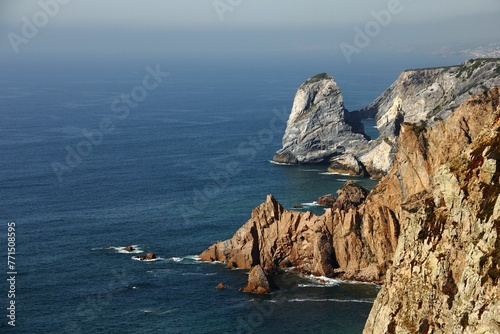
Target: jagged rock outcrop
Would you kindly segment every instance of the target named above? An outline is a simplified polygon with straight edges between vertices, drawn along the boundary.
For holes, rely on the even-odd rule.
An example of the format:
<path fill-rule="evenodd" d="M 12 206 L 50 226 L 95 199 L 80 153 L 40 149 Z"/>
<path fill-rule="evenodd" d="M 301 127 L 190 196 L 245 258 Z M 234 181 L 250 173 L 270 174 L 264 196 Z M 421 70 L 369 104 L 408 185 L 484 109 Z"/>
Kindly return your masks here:
<path fill-rule="evenodd" d="M 500 333 L 500 184 L 500 122 L 499 89 L 495 88 L 486 93 L 474 97 L 461 105 L 446 122 L 437 122 L 433 127 L 423 128 L 407 125 L 402 126 L 396 163 L 388 178 L 399 177 L 404 196 L 400 211 L 401 231 L 392 266 L 387 271 L 384 286 L 377 298 L 363 333 Z"/>
<path fill-rule="evenodd" d="M 339 88 L 333 78 L 325 73 L 321 73 L 309 79 L 300 86 L 296 94 L 283 139 L 283 148 L 278 151 L 273 158 L 274 162 L 294 164 L 327 162 L 333 156 L 345 153 L 351 153 L 368 142 L 365 135 L 353 132 L 363 126 L 354 119 L 347 117 L 343 102 L 343 98 Z"/>
<path fill-rule="evenodd" d="M 367 189 L 359 185 L 351 180 L 347 181 L 343 187 L 337 191 L 338 196 L 335 202 L 332 206 L 333 210 L 338 209 L 342 210 L 347 211 L 352 208 L 355 209 L 364 202 L 369 192 Z"/>
<path fill-rule="evenodd" d="M 278 289 L 271 276 L 267 275 L 261 266 L 259 264 L 251 268 L 249 273 L 248 282 L 247 286 L 239 291 L 258 294 L 265 294 L 270 293 Z"/>
<path fill-rule="evenodd" d="M 273 273 L 278 268 L 295 267 L 300 273 L 331 277 L 337 276 L 347 279 L 380 282 L 396 246 L 399 222 L 390 211 L 383 206 L 383 202 L 374 209 L 365 210 L 360 203 L 366 194 L 364 188 L 349 182 L 338 192 L 339 196 L 334 205 L 339 206 L 335 209 L 328 209 L 324 215 L 317 216 L 309 212 L 302 213 L 285 210 L 271 194 L 267 196 L 266 202 L 254 209 L 250 220 L 239 229 L 231 239 L 214 244 L 200 255 L 201 261 L 220 261 L 226 263 L 229 268 L 251 268 L 259 263 L 266 272 Z M 384 235 L 379 238 L 378 233 Z M 363 224 L 364 219 L 367 223 Z"/>

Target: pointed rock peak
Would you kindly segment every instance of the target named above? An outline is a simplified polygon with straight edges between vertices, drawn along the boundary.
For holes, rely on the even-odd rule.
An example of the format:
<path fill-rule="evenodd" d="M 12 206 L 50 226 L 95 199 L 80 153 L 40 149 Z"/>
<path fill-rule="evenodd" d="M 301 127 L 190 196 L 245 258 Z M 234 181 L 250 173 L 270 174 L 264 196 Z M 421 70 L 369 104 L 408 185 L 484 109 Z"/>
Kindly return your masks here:
<path fill-rule="evenodd" d="M 266 198 L 266 205 L 267 203 L 275 205 L 279 202 L 274 198 L 274 196 L 272 194 L 268 194 Z"/>
<path fill-rule="evenodd" d="M 244 292 L 260 294 L 264 294 L 269 293 L 275 290 L 279 289 L 274 282 L 271 276 L 266 273 L 259 263 L 252 268 L 249 273 L 248 283 L 246 287 L 239 290 Z"/>
<path fill-rule="evenodd" d="M 283 206 L 276 200 L 272 194 L 268 194 L 266 200 L 266 202 L 261 205 L 264 209 L 268 211 L 273 213 L 275 217 L 279 217 L 284 210 Z"/>

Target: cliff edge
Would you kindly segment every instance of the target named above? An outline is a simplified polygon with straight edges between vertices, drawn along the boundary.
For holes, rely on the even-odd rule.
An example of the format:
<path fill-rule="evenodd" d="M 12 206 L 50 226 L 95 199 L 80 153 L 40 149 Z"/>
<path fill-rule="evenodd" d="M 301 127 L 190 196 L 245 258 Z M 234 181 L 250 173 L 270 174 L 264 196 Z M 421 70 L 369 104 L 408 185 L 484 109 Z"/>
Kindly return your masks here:
<path fill-rule="evenodd" d="M 500 297 L 499 293 L 500 263 L 500 122 L 499 89 L 496 88 L 469 99 L 453 112 L 447 122 L 439 121 L 434 126 L 425 128 L 403 125 L 395 167 L 388 176 L 397 175 L 405 165 L 413 165 L 413 173 L 401 177 L 400 181 L 404 196 L 400 209 L 401 232 L 392 263 L 386 274 L 384 285 L 375 302 L 363 333 L 500 333 Z"/>

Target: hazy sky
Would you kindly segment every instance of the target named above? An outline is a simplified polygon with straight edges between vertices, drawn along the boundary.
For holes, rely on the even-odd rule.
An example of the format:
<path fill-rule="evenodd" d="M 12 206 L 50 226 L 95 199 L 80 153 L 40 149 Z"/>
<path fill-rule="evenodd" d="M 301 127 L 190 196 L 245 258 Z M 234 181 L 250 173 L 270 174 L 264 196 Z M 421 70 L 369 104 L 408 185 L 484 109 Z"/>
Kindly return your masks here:
<path fill-rule="evenodd" d="M 151 54 L 168 54 L 173 56 L 272 55 L 311 52 L 342 55 L 342 46 L 351 45 L 360 50 L 376 51 L 382 49 L 401 53 L 428 52 L 500 43 L 500 0 L 387 0 L 383 1 L 371 0 L 154 0 L 0 0 L 0 54 L 5 56 L 41 54 L 56 55 L 74 54 L 93 55 L 116 54 L 130 55 Z M 373 29 L 368 41 L 364 40 L 356 45 L 356 35 L 359 31 L 366 32 L 367 28 Z M 374 13 L 390 13 L 389 17 L 382 15 L 382 23 L 377 23 Z M 35 24 L 36 34 L 25 26 Z"/>

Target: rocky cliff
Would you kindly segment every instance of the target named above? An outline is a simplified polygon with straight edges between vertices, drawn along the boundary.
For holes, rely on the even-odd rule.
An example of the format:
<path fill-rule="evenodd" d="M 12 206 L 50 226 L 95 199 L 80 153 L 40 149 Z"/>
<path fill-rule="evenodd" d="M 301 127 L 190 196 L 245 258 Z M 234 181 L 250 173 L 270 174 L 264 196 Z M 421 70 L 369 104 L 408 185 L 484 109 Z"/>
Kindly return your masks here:
<path fill-rule="evenodd" d="M 280 163 L 292 163 L 290 164 L 327 162 L 331 157 L 339 154 L 353 152 L 358 148 L 367 143 L 365 135 L 353 132 L 360 129 L 360 123 L 352 122 L 347 118 L 342 95 L 337 84 L 331 76 L 321 73 L 309 79 L 300 86 L 296 94 L 283 139 L 283 148 L 276 153 L 273 160 Z"/>
<path fill-rule="evenodd" d="M 397 143 L 402 122 L 422 126 L 434 124 L 438 120 L 448 118 L 453 110 L 471 96 L 500 85 L 500 59 L 477 59 L 468 61 L 461 65 L 439 68 L 410 70 L 404 71 L 395 82 L 373 102 L 361 110 L 350 112 L 344 109 L 340 90 L 332 78 L 324 74 L 308 79 L 297 91 L 283 140 L 283 148 L 275 154 L 274 161 L 289 163 L 314 163 L 331 160 L 329 171 L 354 175 L 370 175 L 376 177 L 381 177 L 389 172 L 394 162 L 397 149 Z M 377 140 L 367 141 L 358 120 L 375 117 L 380 136 Z"/>
<path fill-rule="evenodd" d="M 477 59 L 468 61 L 461 65 L 448 67 L 411 70 L 404 71 L 392 85 L 373 102 L 363 109 L 354 113 L 359 113 L 361 118 L 376 118 L 380 137 L 374 141 L 365 149 L 357 152 L 356 157 L 371 175 L 378 176 L 386 174 L 390 169 L 394 161 L 399 133 L 403 122 L 420 126 L 431 125 L 441 119 L 446 119 L 450 116 L 451 112 L 471 96 L 500 85 L 500 59 Z"/>
<path fill-rule="evenodd" d="M 397 152 L 392 169 L 364 199 L 356 185 L 346 183 L 331 206 L 322 216 L 285 210 L 270 194 L 265 203 L 253 210 L 251 218 L 231 239 L 216 243 L 199 256 L 205 261 L 223 261 L 230 267 L 251 268 L 259 263 L 267 272 L 273 272 L 279 267 L 294 267 L 301 272 L 324 276 L 338 276 L 343 278 L 383 282 L 384 286 L 376 300 L 363 333 L 496 333 L 500 332 L 500 202 L 500 121 L 499 88 L 495 88 L 470 98 L 453 111 L 447 120 L 439 120 L 427 127 L 401 123 Z"/>
<path fill-rule="evenodd" d="M 388 177 L 398 176 L 404 196 L 399 211 L 401 231 L 391 267 L 387 271 L 384 286 L 376 300 L 363 333 L 500 333 L 500 297 L 499 293 L 500 263 L 500 171 L 498 167 L 500 155 L 500 121 L 499 90 L 497 88 L 467 100 L 451 116 L 446 122 L 440 121 L 428 129 L 403 124 L 400 136 L 399 150 L 394 168 Z"/>

